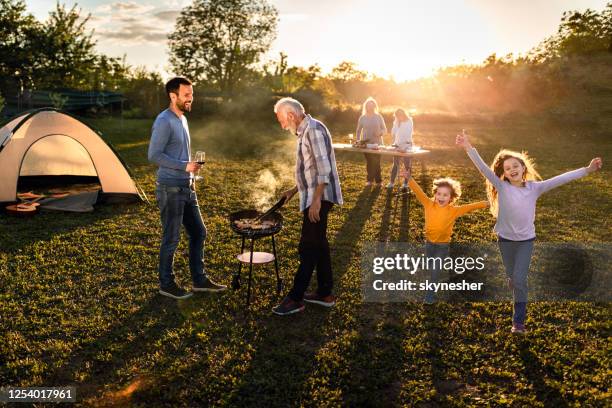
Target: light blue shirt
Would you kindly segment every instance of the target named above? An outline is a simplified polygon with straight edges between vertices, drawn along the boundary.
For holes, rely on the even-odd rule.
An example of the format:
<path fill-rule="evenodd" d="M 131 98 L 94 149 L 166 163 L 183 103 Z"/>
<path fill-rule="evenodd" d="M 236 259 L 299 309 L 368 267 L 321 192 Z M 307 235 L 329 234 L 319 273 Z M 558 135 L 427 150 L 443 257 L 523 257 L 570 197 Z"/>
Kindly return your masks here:
<path fill-rule="evenodd" d="M 184 170 L 190 160 L 190 135 L 187 120 L 184 115 L 178 116 L 168 108 L 158 115 L 152 127 L 152 133 L 148 151 L 148 160 L 158 165 L 157 179 L 158 183 L 175 186 L 184 186 L 189 185 L 192 174 Z"/>

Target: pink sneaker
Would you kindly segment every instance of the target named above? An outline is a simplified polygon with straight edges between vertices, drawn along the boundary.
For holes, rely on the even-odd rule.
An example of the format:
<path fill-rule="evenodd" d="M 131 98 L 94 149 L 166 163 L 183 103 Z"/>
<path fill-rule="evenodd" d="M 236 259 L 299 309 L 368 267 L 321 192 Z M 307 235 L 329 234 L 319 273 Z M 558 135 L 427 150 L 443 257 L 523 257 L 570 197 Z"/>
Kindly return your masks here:
<path fill-rule="evenodd" d="M 511 332 L 517 334 L 525 334 L 527 333 L 527 329 L 526 329 L 524 324 L 517 323 L 513 323 L 512 327 Z"/>

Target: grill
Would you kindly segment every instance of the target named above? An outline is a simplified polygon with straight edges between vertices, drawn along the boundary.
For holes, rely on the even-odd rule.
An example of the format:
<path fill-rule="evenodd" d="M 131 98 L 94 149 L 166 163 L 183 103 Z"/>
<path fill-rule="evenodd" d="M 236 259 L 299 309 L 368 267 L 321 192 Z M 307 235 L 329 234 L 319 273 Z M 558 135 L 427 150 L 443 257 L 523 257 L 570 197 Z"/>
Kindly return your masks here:
<path fill-rule="evenodd" d="M 243 263 L 249 263 L 248 287 L 246 299 L 246 305 L 249 306 L 251 295 L 253 263 L 268 263 L 273 258 L 277 282 L 277 294 L 281 292 L 283 286 L 283 282 L 279 275 L 278 264 L 275 240 L 274 236 L 282 230 L 283 222 L 282 214 L 276 211 L 263 216 L 260 221 L 272 222 L 272 225 L 266 228 L 240 228 L 236 225 L 235 221 L 242 219 L 254 219 L 264 214 L 256 210 L 242 210 L 230 214 L 229 219 L 231 229 L 242 238 L 241 243 L 241 252 L 238 258 L 239 262 L 237 270 L 233 275 L 232 282 L 232 289 L 239 289 L 241 286 L 241 272 Z M 272 244 L 272 256 L 260 262 L 257 261 L 256 256 L 260 254 L 271 255 L 263 253 L 254 253 L 255 240 L 270 236 Z M 250 240 L 250 252 L 244 253 L 247 239 Z"/>
<path fill-rule="evenodd" d="M 235 212 L 230 215 L 230 225 L 233 231 L 246 238 L 259 238 L 271 236 L 281 231 L 282 227 L 283 218 L 281 214 L 277 212 L 272 213 L 263 217 L 260 221 L 271 221 L 275 223 L 271 227 L 259 229 L 247 228 L 239 228 L 234 222 L 241 219 L 255 219 L 263 214 L 255 210 L 243 210 L 241 211 Z"/>

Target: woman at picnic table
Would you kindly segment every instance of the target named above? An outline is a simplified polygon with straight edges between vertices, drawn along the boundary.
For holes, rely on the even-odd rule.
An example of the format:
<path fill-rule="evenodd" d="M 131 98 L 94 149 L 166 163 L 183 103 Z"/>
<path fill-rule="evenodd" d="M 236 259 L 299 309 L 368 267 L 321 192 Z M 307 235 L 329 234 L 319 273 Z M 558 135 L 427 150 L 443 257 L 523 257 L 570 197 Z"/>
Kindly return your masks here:
<path fill-rule="evenodd" d="M 382 115 L 379 114 L 377 102 L 372 97 L 368 97 L 363 104 L 362 113 L 358 121 L 356 132 L 356 136 L 357 140 L 369 144 L 383 144 L 383 136 L 387 131 Z M 364 153 L 366 159 L 367 171 L 367 181 L 366 185 L 369 186 L 373 183 L 379 184 L 382 182 L 381 173 L 380 155 L 371 153 Z"/>

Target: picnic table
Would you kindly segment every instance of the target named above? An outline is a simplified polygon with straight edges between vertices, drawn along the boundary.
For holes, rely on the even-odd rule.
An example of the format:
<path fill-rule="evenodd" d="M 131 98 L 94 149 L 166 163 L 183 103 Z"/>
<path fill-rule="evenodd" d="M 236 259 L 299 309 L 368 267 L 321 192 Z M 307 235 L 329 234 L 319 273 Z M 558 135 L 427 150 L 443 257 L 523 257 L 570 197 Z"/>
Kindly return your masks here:
<path fill-rule="evenodd" d="M 408 157 L 411 158 L 420 158 L 429 154 L 429 150 L 422 149 L 419 147 L 415 147 L 410 151 L 402 151 L 390 146 L 380 146 L 376 149 L 354 146 L 348 143 L 333 143 L 332 146 L 336 151 L 345 151 L 376 154 L 383 156 Z"/>

